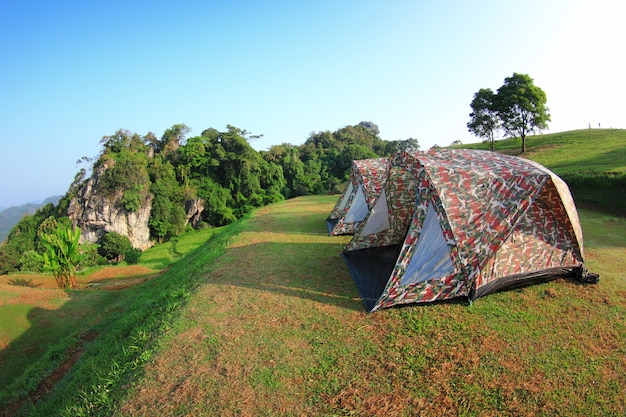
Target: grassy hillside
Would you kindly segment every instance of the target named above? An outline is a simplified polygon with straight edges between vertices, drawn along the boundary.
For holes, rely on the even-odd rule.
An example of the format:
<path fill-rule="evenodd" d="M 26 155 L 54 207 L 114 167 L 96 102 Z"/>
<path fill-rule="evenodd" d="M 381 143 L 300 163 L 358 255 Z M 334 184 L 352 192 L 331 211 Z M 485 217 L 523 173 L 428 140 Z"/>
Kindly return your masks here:
<path fill-rule="evenodd" d="M 527 136 L 526 142 L 527 151 L 524 155 L 520 154 L 522 141 L 518 138 L 510 138 L 496 141 L 494 151 L 517 155 L 532 159 L 548 167 L 560 176 L 584 172 L 603 173 L 607 172 L 626 173 L 626 129 L 585 129 L 558 133 Z M 461 145 L 456 147 L 480 149 L 489 149 L 489 145 L 485 143 Z"/>
<path fill-rule="evenodd" d="M 43 363 L 54 362 L 56 370 L 68 363 L 67 358 L 78 356 L 70 371 L 39 396 L 18 404 L 28 415 L 213 416 L 306 415 L 467 416 L 498 415 L 534 416 L 625 415 L 626 400 L 622 394 L 626 381 L 626 284 L 622 272 L 626 267 L 626 219 L 581 210 L 589 269 L 602 275 L 601 284 L 586 286 L 563 280 L 484 297 L 470 306 L 465 302 L 403 307 L 367 314 L 339 253 L 349 238 L 327 236 L 324 220 L 335 201 L 334 195 L 294 199 L 257 210 L 251 218 L 215 232 L 208 242 L 152 280 L 134 288 L 114 292 L 75 291 L 63 305 L 29 309 L 28 316 L 34 327 L 50 329 L 42 324 L 46 316 L 74 317 L 90 296 L 100 307 L 83 317 L 84 327 L 74 340 L 38 355 Z M 22 365 L 23 373 L 0 387 L 0 398 L 12 407 L 6 415 L 15 415 L 20 408 L 8 399 L 40 387 L 42 367 Z M 10 361 L 13 343 L 0 354 L 0 364 Z M 42 399 L 30 410 L 27 401 Z"/>
<path fill-rule="evenodd" d="M 324 218 L 335 199 L 322 196 L 297 200 L 259 210 L 213 267 L 171 332 L 162 340 L 160 350 L 119 410 L 121 415 L 389 415 L 622 415 L 626 403 L 618 390 L 626 381 L 625 340 L 626 284 L 619 272 L 626 265 L 622 257 L 610 258 L 626 247 L 626 221 L 590 213 L 589 233 L 605 245 L 609 242 L 594 234 L 596 229 L 603 233 L 608 222 L 621 238 L 605 248 L 590 248 L 590 266 L 595 270 L 602 265 L 603 285 L 585 287 L 572 282 L 561 281 L 483 298 L 470 307 L 465 302 L 400 308 L 366 315 L 339 253 L 346 239 L 328 238 L 324 233 Z"/>
<path fill-rule="evenodd" d="M 494 151 L 526 157 L 536 161 L 552 170 L 567 182 L 578 205 L 596 208 L 626 216 L 626 129 L 585 129 L 559 133 L 530 136 L 526 139 L 527 152 L 521 156 L 521 143 L 520 138 L 512 138 L 496 141 Z M 481 149 L 489 149 L 489 145 L 484 143 L 455 146 L 460 148 Z"/>

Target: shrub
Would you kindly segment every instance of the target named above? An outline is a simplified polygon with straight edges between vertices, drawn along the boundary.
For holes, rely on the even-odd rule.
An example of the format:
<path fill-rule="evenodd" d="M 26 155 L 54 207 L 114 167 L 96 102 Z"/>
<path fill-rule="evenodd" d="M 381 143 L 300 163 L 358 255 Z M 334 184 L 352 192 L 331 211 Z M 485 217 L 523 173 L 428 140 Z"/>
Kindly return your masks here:
<path fill-rule="evenodd" d="M 135 248 L 131 248 L 126 251 L 124 255 L 125 257 L 125 261 L 130 265 L 134 265 L 138 263 L 141 257 L 142 251 L 139 249 Z"/>
<path fill-rule="evenodd" d="M 100 255 L 106 258 L 109 262 L 118 263 L 125 259 L 126 254 L 133 248 L 130 241 L 127 237 L 115 232 L 106 233 L 101 240 L 99 250 Z"/>
<path fill-rule="evenodd" d="M 37 273 L 42 273 L 44 264 L 43 260 L 36 251 L 31 249 L 24 252 L 20 259 L 20 269 L 21 271 Z"/>

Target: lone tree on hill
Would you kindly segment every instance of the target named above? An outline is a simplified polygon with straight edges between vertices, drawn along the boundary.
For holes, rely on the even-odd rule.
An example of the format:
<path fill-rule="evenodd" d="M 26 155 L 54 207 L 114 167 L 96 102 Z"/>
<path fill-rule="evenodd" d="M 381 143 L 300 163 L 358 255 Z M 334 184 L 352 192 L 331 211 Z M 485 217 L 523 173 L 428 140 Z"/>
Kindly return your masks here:
<path fill-rule="evenodd" d="M 542 89 L 534 85 L 533 79 L 529 75 L 514 73 L 512 77 L 505 78 L 504 84 L 497 90 L 497 94 L 489 96 L 488 90 L 482 89 L 475 95 L 472 104 L 473 111 L 470 115 L 471 119 L 468 125 L 469 131 L 483 138 L 492 120 L 488 117 L 484 121 L 481 117 L 496 115 L 506 134 L 510 136 L 519 136 L 522 141 L 522 153 L 526 151 L 525 140 L 527 134 L 547 128 L 547 123 L 551 120 L 546 103 L 546 94 Z"/>

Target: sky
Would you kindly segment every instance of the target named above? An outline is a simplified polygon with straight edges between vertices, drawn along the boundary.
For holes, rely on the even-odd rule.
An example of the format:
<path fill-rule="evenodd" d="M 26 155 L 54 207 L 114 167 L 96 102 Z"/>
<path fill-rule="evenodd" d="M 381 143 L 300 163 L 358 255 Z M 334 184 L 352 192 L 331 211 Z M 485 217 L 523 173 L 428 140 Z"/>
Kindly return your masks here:
<path fill-rule="evenodd" d="M 82 156 L 97 157 L 101 149 L 100 140 L 122 128 L 141 135 L 152 132 L 160 137 L 167 128 L 182 122 L 191 128 L 190 138 L 211 127 L 224 132 L 229 124 L 263 137 L 250 143 L 258 151 L 280 143 L 303 144 L 312 132 L 332 131 L 367 120 L 378 124 L 382 140 L 416 138 L 423 150 L 461 140 L 464 144 L 479 141 L 467 131 L 472 96 L 483 87 L 495 91 L 514 73 L 528 74 L 546 94 L 551 119 L 547 133 L 590 128 L 626 128 L 626 61 L 623 56 L 626 39 L 626 2 L 603 0 L 450 1 L 392 0 L 158 1 L 98 1 L 0 0 L 0 209 L 66 193 L 80 167 L 75 164 Z"/>

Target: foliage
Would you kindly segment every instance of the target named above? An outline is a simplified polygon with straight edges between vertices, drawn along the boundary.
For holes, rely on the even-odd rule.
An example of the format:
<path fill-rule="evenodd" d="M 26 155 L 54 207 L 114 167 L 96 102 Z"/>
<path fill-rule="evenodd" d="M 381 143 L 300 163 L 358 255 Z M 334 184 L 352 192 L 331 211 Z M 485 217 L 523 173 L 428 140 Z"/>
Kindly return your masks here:
<path fill-rule="evenodd" d="M 142 152 L 132 152 L 128 149 L 123 149 L 116 153 L 109 153 L 104 156 L 102 163 L 106 168 L 101 175 L 98 184 L 98 190 L 106 195 L 111 196 L 122 194 L 118 202 L 126 210 L 130 212 L 136 211 L 147 198 L 149 185 L 148 166 L 148 160 L 146 154 Z"/>
<path fill-rule="evenodd" d="M 61 196 L 54 196 L 47 198 L 42 204 L 30 203 L 18 206 L 11 207 L 4 209 L 0 209 L 0 242 L 4 241 L 13 227 L 21 220 L 23 216 L 28 214 L 33 215 L 38 209 L 51 203 L 57 205 Z"/>
<path fill-rule="evenodd" d="M 37 232 L 42 222 L 50 216 L 58 217 L 58 212 L 52 204 L 48 204 L 38 209 L 33 215 L 26 215 L 12 228 L 7 238 L 6 242 L 0 245 L 0 275 L 20 270 L 22 254 L 30 250 L 36 250 L 38 241 Z"/>
<path fill-rule="evenodd" d="M 495 94 L 489 89 L 480 89 L 474 96 L 471 106 L 473 111 L 470 115 L 471 119 L 467 125 L 470 132 L 489 141 L 493 150 L 493 133 L 500 125 L 508 136 L 520 136 L 522 143 L 522 153 L 526 151 L 526 136 L 530 133 L 537 132 L 547 128 L 547 123 L 551 120 L 546 103 L 547 99 L 544 91 L 535 85 L 533 80 L 529 75 L 515 73 L 510 77 L 505 78 L 504 83 Z"/>
<path fill-rule="evenodd" d="M 613 172 L 599 173 L 587 173 L 589 172 L 562 176 L 569 186 L 574 197 L 579 204 L 597 208 L 602 207 L 604 210 L 622 215 L 626 215 L 626 174 Z"/>
<path fill-rule="evenodd" d="M 161 140 L 154 144 L 155 152 L 161 153 L 164 156 L 171 156 L 176 159 L 176 152 L 183 143 L 187 134 L 191 129 L 187 126 L 183 124 L 177 124 L 166 130 L 162 136 Z"/>
<path fill-rule="evenodd" d="M 304 144 L 298 146 L 287 144 L 274 146 L 267 151 L 256 151 L 249 143 L 260 136 L 228 124 L 225 132 L 210 127 L 197 136 L 186 138 L 190 130 L 185 124 L 177 124 L 166 130 L 160 139 L 150 132 L 143 136 L 121 129 L 101 140 L 102 150 L 91 168 L 81 168 L 66 194 L 61 200 L 58 208 L 47 212 L 47 216 L 34 218 L 34 231 L 45 217 L 52 215 L 56 218 L 67 215 L 71 200 L 80 194 L 90 179 L 94 179 L 94 193 L 105 196 L 129 213 L 150 207 L 149 225 L 152 240 L 162 243 L 184 232 L 193 213 L 187 213 L 189 207 L 205 206 L 200 219 L 194 217 L 194 225 L 222 226 L 230 223 L 256 208 L 288 198 L 334 191 L 349 178 L 352 160 L 387 156 L 398 150 L 414 151 L 420 148 L 417 139 L 385 141 L 379 137 L 378 126 L 371 122 L 362 122 L 354 126 L 346 126 L 336 131 L 312 132 Z M 24 236 L 11 235 L 12 244 L 0 249 L 0 274 L 19 269 L 21 255 L 28 249 L 37 250 L 35 233 Z M 90 158 L 81 158 L 80 163 L 92 162 Z M 25 221 L 20 228 L 28 226 Z"/>
<path fill-rule="evenodd" d="M 106 265 L 106 259 L 98 253 L 99 249 L 99 245 L 94 243 L 85 242 L 81 244 L 81 252 L 83 256 L 82 261 L 79 266 L 81 270 L 82 269 L 99 265 Z"/>
<path fill-rule="evenodd" d="M 133 248 L 133 247 L 128 237 L 122 235 L 116 232 L 108 232 L 101 239 L 99 249 L 99 254 L 109 261 L 114 263 L 118 263 L 125 259 L 126 254 L 130 252 Z"/>
<path fill-rule="evenodd" d="M 149 223 L 152 235 L 160 242 L 169 237 L 176 236 L 182 232 L 185 226 L 186 220 L 184 209 L 184 193 L 183 189 L 176 179 L 175 168 L 168 160 L 163 160 L 160 156 L 156 156 L 151 160 L 149 169 L 151 182 L 150 191 L 154 197 L 152 201 L 152 205 Z"/>
<path fill-rule="evenodd" d="M 83 258 L 81 252 L 79 243 L 80 235 L 80 229 L 68 227 L 59 221 L 54 234 L 47 231 L 39 232 L 39 238 L 44 250 L 42 257 L 44 270 L 53 273 L 59 288 L 63 289 L 76 288 L 75 277 L 76 271 Z"/>
<path fill-rule="evenodd" d="M 470 105 L 472 109 L 470 116 L 471 120 L 467 124 L 469 131 L 476 136 L 482 138 L 490 143 L 491 150 L 494 151 L 494 134 L 500 125 L 498 115 L 495 109 L 495 95 L 491 89 L 480 89 L 475 95 Z"/>
<path fill-rule="evenodd" d="M 397 145 L 389 147 L 390 154 L 401 151 L 408 152 L 415 152 L 419 150 L 420 146 L 417 139 L 413 138 L 408 138 L 410 139 L 394 141 Z"/>
<path fill-rule="evenodd" d="M 136 248 L 132 247 L 129 249 L 127 249 L 124 255 L 124 259 L 128 265 L 135 265 L 139 263 L 142 253 L 141 249 Z"/>
<path fill-rule="evenodd" d="M 503 85 L 498 89 L 495 100 L 495 107 L 506 133 L 511 136 L 517 136 L 521 138 L 522 142 L 522 153 L 526 151 L 525 144 L 525 139 L 527 134 L 547 128 L 547 124 L 551 119 L 546 106 L 546 94 L 542 89 L 534 85 L 533 79 L 525 74 L 514 73 L 512 77 L 506 77 Z"/>
<path fill-rule="evenodd" d="M 43 272 L 44 268 L 44 263 L 42 258 L 39 253 L 32 249 L 24 252 L 20 259 L 20 270 L 23 271 L 35 273 L 39 273 Z"/>

